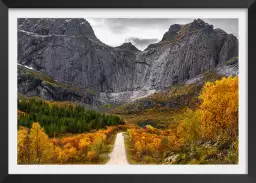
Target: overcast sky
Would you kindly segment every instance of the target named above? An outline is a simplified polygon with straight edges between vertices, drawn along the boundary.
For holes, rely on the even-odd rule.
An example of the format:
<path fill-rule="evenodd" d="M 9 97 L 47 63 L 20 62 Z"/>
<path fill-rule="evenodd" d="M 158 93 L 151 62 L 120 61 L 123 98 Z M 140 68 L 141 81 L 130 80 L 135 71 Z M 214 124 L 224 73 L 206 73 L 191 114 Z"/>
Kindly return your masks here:
<path fill-rule="evenodd" d="M 138 49 L 143 50 L 150 44 L 155 43 L 161 40 L 164 34 L 169 28 L 173 24 L 184 24 L 189 23 L 193 21 L 193 19 L 159 19 L 161 18 L 155 19 L 136 19 L 122 18 L 118 19 L 114 18 L 107 18 L 103 19 L 97 18 L 90 19 L 86 18 L 91 25 L 96 35 L 100 40 L 108 45 L 113 46 L 118 46 L 126 42 L 132 42 Z M 220 28 L 227 32 L 227 33 L 231 33 L 238 37 L 238 19 L 202 19 L 206 22 L 213 25 L 215 29 L 216 28 Z"/>

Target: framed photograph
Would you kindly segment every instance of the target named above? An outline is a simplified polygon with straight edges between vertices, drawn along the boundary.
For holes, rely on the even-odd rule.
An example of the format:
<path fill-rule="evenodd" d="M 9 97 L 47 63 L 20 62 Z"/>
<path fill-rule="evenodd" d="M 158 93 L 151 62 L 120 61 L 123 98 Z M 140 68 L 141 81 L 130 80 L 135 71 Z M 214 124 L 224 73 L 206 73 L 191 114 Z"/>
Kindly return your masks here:
<path fill-rule="evenodd" d="M 67 1 L 9 1 L 1 0 L 1 49 L 2 61 L 1 70 L 3 87 L 1 112 L 4 117 L 1 128 L 1 171 L 0 181 L 7 182 L 59 181 L 63 182 L 78 181 L 114 182 L 121 181 L 153 182 L 157 181 L 194 182 L 216 181 L 225 182 L 255 182 L 255 157 L 253 123 L 249 127 L 248 104 L 254 102 L 253 91 L 248 101 L 248 71 L 253 69 L 253 58 L 255 38 L 254 18 L 256 5 L 253 1 L 200 1 L 190 2 L 186 0 L 150 2 L 138 2 L 134 1 L 124 2 L 114 0 L 91 2 Z"/>

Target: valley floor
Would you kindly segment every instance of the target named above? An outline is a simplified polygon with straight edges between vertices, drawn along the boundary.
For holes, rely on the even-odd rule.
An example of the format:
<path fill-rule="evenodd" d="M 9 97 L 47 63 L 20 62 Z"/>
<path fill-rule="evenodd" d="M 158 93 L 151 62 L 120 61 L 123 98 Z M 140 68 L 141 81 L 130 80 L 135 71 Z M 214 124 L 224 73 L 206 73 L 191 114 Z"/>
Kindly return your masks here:
<path fill-rule="evenodd" d="M 159 92 L 145 98 L 141 99 L 119 106 L 114 109 L 110 104 L 103 106 L 111 111 L 104 113 L 96 112 L 75 104 L 68 102 L 45 101 L 37 98 L 30 98 L 23 96 L 19 96 L 18 105 L 18 164 L 96 164 L 117 165 L 140 164 L 238 164 L 238 77 L 219 78 L 212 73 L 209 73 L 203 83 L 184 85 L 177 85 L 173 86 L 167 91 Z M 210 80 L 214 77 L 214 81 Z"/>

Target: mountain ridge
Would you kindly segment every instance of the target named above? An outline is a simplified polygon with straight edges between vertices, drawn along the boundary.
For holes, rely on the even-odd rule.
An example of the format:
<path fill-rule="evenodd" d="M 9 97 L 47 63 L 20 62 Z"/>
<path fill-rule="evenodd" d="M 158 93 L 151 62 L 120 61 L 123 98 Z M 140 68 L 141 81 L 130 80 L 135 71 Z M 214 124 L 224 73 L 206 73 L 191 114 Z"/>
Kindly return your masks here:
<path fill-rule="evenodd" d="M 127 43 L 123 43 L 122 45 L 115 47 L 116 48 L 126 50 L 137 51 L 141 51 L 139 49 L 130 42 L 125 42 Z"/>
<path fill-rule="evenodd" d="M 111 93 L 124 93 L 138 91 L 152 91 L 166 88 L 174 84 L 186 81 L 199 75 L 210 69 L 223 66 L 225 62 L 238 55 L 238 41 L 236 37 L 220 29 L 213 29 L 213 26 L 206 23 L 200 19 L 195 20 L 189 24 L 181 25 L 175 24 L 170 26 L 169 30 L 164 34 L 162 40 L 158 43 L 150 45 L 144 51 L 140 51 L 130 43 L 125 43 L 122 45 L 114 48 L 103 43 L 95 36 L 93 29 L 85 19 L 23 19 L 18 21 L 18 63 L 24 65 L 30 66 L 36 70 L 47 74 L 56 80 L 81 88 L 88 87 L 93 89 L 98 93 L 102 93 L 106 98 Z M 21 80 L 19 85 L 23 86 Z"/>

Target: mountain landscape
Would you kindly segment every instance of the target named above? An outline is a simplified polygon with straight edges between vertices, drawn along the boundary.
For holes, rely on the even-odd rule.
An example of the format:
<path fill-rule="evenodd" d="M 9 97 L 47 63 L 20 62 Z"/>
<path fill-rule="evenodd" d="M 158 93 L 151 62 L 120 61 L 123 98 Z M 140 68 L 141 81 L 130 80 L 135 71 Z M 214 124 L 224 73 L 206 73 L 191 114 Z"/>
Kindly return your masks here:
<path fill-rule="evenodd" d="M 213 26 L 200 19 L 196 19 L 190 23 L 182 25 L 178 24 L 171 25 L 159 42 L 150 45 L 144 50 L 140 50 L 130 42 L 125 43 L 116 47 L 108 46 L 97 38 L 90 23 L 85 19 L 31 19 L 19 18 L 18 23 L 18 66 L 19 118 L 18 123 L 21 128 L 18 133 L 32 138 L 32 129 L 46 131 L 47 137 L 43 136 L 46 144 L 59 147 L 51 151 L 58 152 L 57 164 L 89 162 L 103 163 L 101 152 L 107 153 L 111 152 L 116 133 L 125 130 L 125 138 L 126 153 L 130 164 L 145 163 L 190 163 L 194 164 L 207 163 L 237 163 L 237 125 L 236 125 L 238 112 L 237 95 L 238 61 L 238 39 L 233 35 Z M 219 106 L 216 110 L 220 117 L 215 112 L 208 125 L 208 117 L 212 115 L 201 111 L 209 109 L 204 102 L 210 100 L 207 92 L 212 92 L 213 102 L 220 101 L 219 96 L 226 97 L 224 102 L 225 110 Z M 25 154 L 20 153 L 20 163 L 41 163 L 37 158 L 28 162 Z M 223 136 L 224 132 L 212 134 L 208 131 L 220 127 L 229 132 Z M 51 162 L 41 150 L 41 156 L 47 163 Z M 196 125 L 192 125 L 193 129 L 186 127 L 186 123 L 191 124 L 196 121 Z M 47 147 L 48 156 L 56 159 L 55 155 L 51 155 L 48 145 Z M 100 143 L 92 148 L 86 144 Z M 140 139 L 147 139 L 149 147 Z M 108 150 L 101 151 L 104 143 Z M 66 157 L 60 157 L 60 153 L 66 153 Z M 215 120 L 217 125 L 208 126 Z M 66 137 L 69 133 L 77 135 L 70 137 Z M 84 153 L 88 156 L 85 162 Z M 24 147 L 24 139 L 20 147 Z M 210 149 L 212 154 L 206 154 Z M 53 138 L 49 143 L 48 137 Z M 61 148 L 67 145 L 66 150 Z M 221 137 L 225 136 L 225 141 Z M 157 153 L 152 152 L 156 149 Z"/>
<path fill-rule="evenodd" d="M 211 69 L 222 67 L 226 67 L 224 63 L 233 58 L 238 56 L 238 41 L 236 37 L 212 26 L 199 19 L 185 25 L 171 25 L 169 29 L 163 36 L 162 40 L 158 43 L 149 45 L 144 51 L 140 51 L 130 43 L 125 43 L 118 47 L 111 47 L 103 43 L 97 39 L 90 24 L 84 19 L 20 19 L 18 25 L 18 58 L 19 68 L 18 88 L 21 93 L 28 95 L 39 95 L 46 99 L 55 100 L 73 100 L 85 103 L 92 104 L 124 102 L 131 99 L 149 94 L 158 90 L 162 90 L 174 84 L 180 83 L 193 78 Z M 47 75 L 54 81 L 45 82 L 41 79 L 24 75 L 25 66 L 32 68 L 37 72 Z M 59 83 L 63 83 L 72 86 L 70 90 L 63 87 L 54 87 Z M 222 69 L 225 71 L 231 69 L 228 67 Z M 238 73 L 235 70 L 231 72 Z M 73 86 L 76 90 L 72 90 Z"/>

